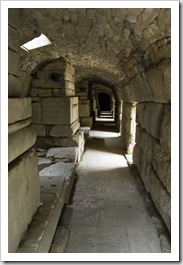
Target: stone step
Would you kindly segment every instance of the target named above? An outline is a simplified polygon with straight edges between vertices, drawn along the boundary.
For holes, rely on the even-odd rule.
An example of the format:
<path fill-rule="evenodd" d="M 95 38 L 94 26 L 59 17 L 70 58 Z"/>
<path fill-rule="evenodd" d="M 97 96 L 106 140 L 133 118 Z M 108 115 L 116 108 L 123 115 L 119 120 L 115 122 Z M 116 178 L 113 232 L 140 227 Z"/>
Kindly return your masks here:
<path fill-rule="evenodd" d="M 34 216 L 17 250 L 17 253 L 48 253 L 50 249 L 51 243 L 53 239 L 60 216 L 64 203 L 68 202 L 74 180 L 75 170 L 75 163 L 66 163 L 60 162 L 42 169 L 39 173 L 41 192 L 42 203 L 38 210 Z"/>

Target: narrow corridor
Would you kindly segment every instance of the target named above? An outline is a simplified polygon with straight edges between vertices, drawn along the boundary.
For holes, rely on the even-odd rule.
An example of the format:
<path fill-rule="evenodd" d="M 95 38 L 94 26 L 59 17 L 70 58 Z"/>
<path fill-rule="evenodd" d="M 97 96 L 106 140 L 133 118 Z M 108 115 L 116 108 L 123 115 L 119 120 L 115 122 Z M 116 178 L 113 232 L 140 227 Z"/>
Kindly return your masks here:
<path fill-rule="evenodd" d="M 98 119 L 93 130 L 90 133 L 86 143 L 85 151 L 83 157 L 76 170 L 76 182 L 74 188 L 73 194 L 68 205 L 66 205 L 61 217 L 59 224 L 69 229 L 69 237 L 65 252 L 70 253 L 146 253 L 157 253 L 161 252 L 160 244 L 157 232 L 146 209 L 142 198 L 138 190 L 137 185 L 131 173 L 126 160 L 122 154 L 122 148 L 119 135 L 116 130 L 112 120 L 104 123 L 101 119 Z"/>

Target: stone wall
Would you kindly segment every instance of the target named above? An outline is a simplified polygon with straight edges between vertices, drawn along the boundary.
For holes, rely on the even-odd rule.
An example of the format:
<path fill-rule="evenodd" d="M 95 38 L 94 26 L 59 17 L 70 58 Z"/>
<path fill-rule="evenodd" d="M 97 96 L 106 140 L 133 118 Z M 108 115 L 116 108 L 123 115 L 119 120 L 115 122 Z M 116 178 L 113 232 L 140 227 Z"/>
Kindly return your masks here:
<path fill-rule="evenodd" d="M 135 145 L 135 131 L 136 121 L 135 123 L 136 117 L 136 103 L 127 102 L 123 102 L 123 106 L 122 127 L 122 135 L 121 133 L 123 147 L 127 152 L 128 153 L 132 153 L 134 145 Z"/>
<path fill-rule="evenodd" d="M 137 103 L 137 116 L 136 139 L 136 144 L 134 148 L 133 159 L 137 167 L 141 177 L 147 190 L 151 195 L 156 207 L 160 213 L 169 231 L 171 230 L 171 105 L 164 103 L 145 102 L 143 103 Z"/>
<path fill-rule="evenodd" d="M 32 126 L 36 132 L 38 137 L 37 142 L 38 147 L 40 142 L 43 146 L 43 143 L 45 137 L 45 142 L 54 138 L 62 138 L 66 140 L 74 135 L 80 126 L 78 115 L 78 97 L 75 97 L 75 91 L 74 68 L 69 64 L 64 61 L 56 61 L 48 64 L 38 71 L 36 77 L 33 79 L 30 94 L 32 97 L 32 109 L 33 113 L 32 118 Z M 41 142 L 38 140 L 41 139 Z"/>
<path fill-rule="evenodd" d="M 8 16 L 8 64 L 8 144 L 8 161 L 9 165 L 8 174 L 8 252 L 15 252 L 23 235 L 32 219 L 32 218 L 36 211 L 40 201 L 40 188 L 38 174 L 38 160 L 36 152 L 32 148 L 36 139 L 36 132 L 30 127 L 32 114 L 31 103 L 31 99 L 27 97 L 27 90 L 22 85 L 20 75 L 20 60 L 19 21 L 19 9 L 9 9 Z"/>

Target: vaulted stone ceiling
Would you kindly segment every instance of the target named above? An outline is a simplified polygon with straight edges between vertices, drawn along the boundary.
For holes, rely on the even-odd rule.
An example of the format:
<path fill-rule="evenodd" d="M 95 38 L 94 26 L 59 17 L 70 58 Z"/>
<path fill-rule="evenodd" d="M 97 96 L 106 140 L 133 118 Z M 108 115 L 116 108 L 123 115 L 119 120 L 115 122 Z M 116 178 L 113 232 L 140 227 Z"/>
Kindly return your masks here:
<path fill-rule="evenodd" d="M 35 67 L 40 64 L 61 57 L 72 63 L 76 69 L 76 79 L 80 79 L 85 76 L 93 76 L 93 79 L 101 77 L 118 88 L 128 83 L 129 79 L 137 74 L 142 72 L 151 65 L 159 62 L 166 58 L 170 57 L 170 41 L 171 29 L 170 25 L 171 17 L 170 9 L 160 9 L 156 8 L 150 9 L 135 8 L 119 9 L 88 9 L 84 8 L 80 9 L 51 9 L 45 8 L 31 9 L 27 8 L 20 11 L 21 17 L 20 29 L 21 35 L 21 45 L 26 42 L 43 33 L 51 40 L 52 44 L 48 46 L 33 50 L 28 53 L 22 52 L 21 56 L 22 58 L 21 69 L 31 74 Z"/>

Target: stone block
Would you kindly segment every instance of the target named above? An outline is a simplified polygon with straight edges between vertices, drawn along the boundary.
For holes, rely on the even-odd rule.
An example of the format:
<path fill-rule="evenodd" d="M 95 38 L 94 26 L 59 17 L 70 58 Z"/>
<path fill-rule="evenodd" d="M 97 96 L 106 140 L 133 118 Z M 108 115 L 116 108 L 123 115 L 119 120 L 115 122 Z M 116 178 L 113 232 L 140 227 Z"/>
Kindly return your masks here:
<path fill-rule="evenodd" d="M 40 97 L 51 97 L 52 95 L 52 90 L 50 89 L 37 89 L 37 95 Z"/>
<path fill-rule="evenodd" d="M 146 160 L 149 162 L 147 163 L 152 163 L 153 153 L 153 144 L 155 140 L 152 136 L 148 134 L 146 130 L 142 130 L 141 134 L 140 135 L 140 139 L 138 143 L 139 146 L 143 153 L 146 158 Z"/>
<path fill-rule="evenodd" d="M 31 124 L 31 126 L 35 131 L 37 136 L 46 136 L 46 130 L 47 132 L 46 128 L 46 125 L 38 124 Z"/>
<path fill-rule="evenodd" d="M 157 66 L 153 66 L 149 68 L 148 69 L 146 72 L 147 81 L 148 81 L 152 91 L 154 97 L 154 101 L 159 102 L 164 102 L 162 103 L 170 102 L 169 95 L 168 97 L 167 89 L 165 86 L 164 81 L 164 77 L 162 73 L 158 67 Z"/>
<path fill-rule="evenodd" d="M 66 68 L 67 63 L 63 61 L 64 62 L 59 61 L 61 62 L 52 62 L 46 65 L 43 69 L 43 71 L 64 71 Z"/>
<path fill-rule="evenodd" d="M 144 112 L 146 104 L 145 106 L 145 103 L 138 103 L 136 109 L 136 122 L 141 125 L 142 128 L 143 116 Z"/>
<path fill-rule="evenodd" d="M 170 233 L 171 231 L 171 197 L 167 192 L 160 180 L 158 178 L 152 166 L 149 165 L 147 169 L 148 183 L 149 191 L 153 200 L 155 205 L 163 219 Z"/>
<path fill-rule="evenodd" d="M 32 78 L 33 77 L 26 72 L 21 71 L 20 73 L 22 84 L 23 96 L 26 97 L 30 95 L 30 89 Z"/>
<path fill-rule="evenodd" d="M 8 8 L 8 24 L 12 25 L 14 28 L 19 28 L 20 17 L 19 14 L 19 9 L 17 8 Z"/>
<path fill-rule="evenodd" d="M 34 79 L 32 83 L 32 88 L 40 88 L 44 89 L 42 88 L 48 89 L 46 88 L 50 89 L 55 88 L 65 89 L 65 81 L 63 80 L 59 82 L 55 82 L 51 80 L 43 79 Z"/>
<path fill-rule="evenodd" d="M 21 80 L 19 76 L 11 75 L 13 74 L 8 74 L 8 97 L 21 97 L 23 94 L 23 92 Z"/>
<path fill-rule="evenodd" d="M 43 124 L 55 124 L 69 125 L 71 124 L 78 119 L 78 103 L 72 103 L 76 101 L 72 98 L 74 97 L 66 97 L 64 98 L 43 98 L 42 101 L 42 109 L 43 113 L 42 120 Z"/>
<path fill-rule="evenodd" d="M 81 126 L 90 127 L 90 130 L 93 126 L 93 117 L 92 116 L 90 117 L 85 117 L 81 118 Z"/>
<path fill-rule="evenodd" d="M 79 117 L 89 117 L 91 113 L 90 112 L 90 104 L 80 104 L 79 107 Z"/>
<path fill-rule="evenodd" d="M 13 51 L 19 53 L 20 45 L 20 41 L 19 34 L 18 30 L 9 25 L 8 28 L 8 48 Z"/>
<path fill-rule="evenodd" d="M 61 97 L 65 96 L 65 89 L 53 89 L 53 95 L 56 97 Z"/>
<path fill-rule="evenodd" d="M 32 88 L 30 92 L 30 95 L 33 97 L 37 97 L 38 95 L 38 89 L 36 88 Z"/>
<path fill-rule="evenodd" d="M 167 152 L 171 153 L 171 106 L 170 104 L 166 104 L 164 107 L 164 112 L 161 125 L 160 132 L 160 142 L 162 146 L 167 149 Z"/>
<path fill-rule="evenodd" d="M 42 103 L 40 102 L 33 102 L 32 105 L 32 122 L 37 124 L 41 124 L 42 122 Z"/>
<path fill-rule="evenodd" d="M 31 99 L 29 98 L 9 98 L 8 101 L 8 124 L 11 124 L 28 118 L 31 117 L 32 113 L 31 106 Z"/>
<path fill-rule="evenodd" d="M 40 179 L 41 191 L 43 193 L 50 193 L 55 194 L 58 198 L 64 202 L 68 202 L 74 179 L 75 171 L 75 163 L 69 163 L 59 162 L 57 163 L 46 168 L 45 168 L 39 172 Z M 64 197 L 63 199 L 63 195 L 64 193 Z"/>
<path fill-rule="evenodd" d="M 40 189 L 38 173 L 38 164 L 37 155 L 35 151 L 30 150 L 21 156 L 17 162 L 17 163 L 12 165 L 9 170 L 8 183 L 8 205 L 9 203 L 8 212 L 8 252 L 15 252 L 23 235 L 27 228 L 40 203 Z"/>
<path fill-rule="evenodd" d="M 158 103 L 146 103 L 145 109 L 143 115 L 142 124 L 142 128 L 145 128 L 149 134 L 153 136 L 154 138 L 159 139 L 160 130 L 163 113 L 164 108 L 164 104 Z"/>
<path fill-rule="evenodd" d="M 161 71 L 163 75 L 164 79 L 164 88 L 166 91 L 167 95 L 169 99 L 170 102 L 171 100 L 171 59 L 167 58 L 169 59 L 164 60 L 159 64 L 159 68 Z"/>
<path fill-rule="evenodd" d="M 39 97 L 33 97 L 35 96 L 31 97 L 32 104 L 34 102 L 41 102 L 41 98 Z"/>
<path fill-rule="evenodd" d="M 8 140 L 8 163 L 12 162 L 15 159 L 26 151 L 33 146 L 36 140 L 36 134 L 34 130 L 30 127 L 27 127 L 9 135 Z"/>
<path fill-rule="evenodd" d="M 20 58 L 19 54 L 10 50 L 8 50 L 8 73 L 16 75 L 19 75 L 20 73 Z"/>
<path fill-rule="evenodd" d="M 55 137 L 69 137 L 71 136 L 79 129 L 80 125 L 80 124 L 78 120 L 77 121 L 70 125 L 56 125 L 50 126 L 49 135 Z"/>

